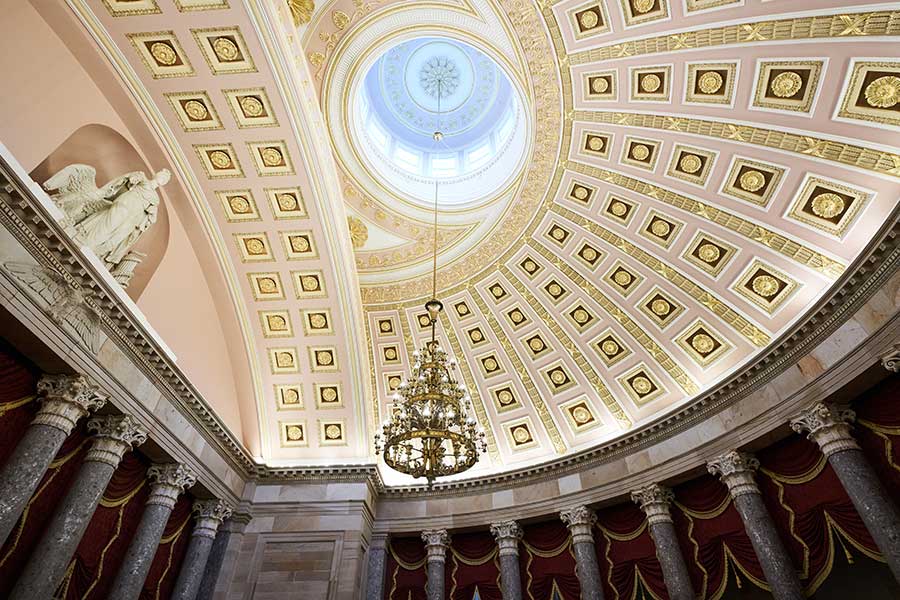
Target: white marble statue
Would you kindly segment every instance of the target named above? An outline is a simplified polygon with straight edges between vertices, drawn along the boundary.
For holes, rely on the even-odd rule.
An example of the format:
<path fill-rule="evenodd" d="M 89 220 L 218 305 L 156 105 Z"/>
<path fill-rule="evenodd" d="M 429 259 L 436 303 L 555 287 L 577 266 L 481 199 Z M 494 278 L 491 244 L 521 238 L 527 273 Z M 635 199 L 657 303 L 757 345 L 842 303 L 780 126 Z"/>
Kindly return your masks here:
<path fill-rule="evenodd" d="M 74 225 L 76 231 L 75 240 L 91 249 L 110 267 L 117 265 L 129 252 L 143 232 L 156 222 L 159 199 L 157 188 L 170 181 L 170 172 L 163 168 L 149 180 L 144 172 L 132 172 L 116 178 L 99 188 L 95 184 L 96 170 L 88 165 L 74 164 L 63 168 L 44 183 L 45 190 L 58 192 L 50 196 L 66 215 L 66 225 Z"/>

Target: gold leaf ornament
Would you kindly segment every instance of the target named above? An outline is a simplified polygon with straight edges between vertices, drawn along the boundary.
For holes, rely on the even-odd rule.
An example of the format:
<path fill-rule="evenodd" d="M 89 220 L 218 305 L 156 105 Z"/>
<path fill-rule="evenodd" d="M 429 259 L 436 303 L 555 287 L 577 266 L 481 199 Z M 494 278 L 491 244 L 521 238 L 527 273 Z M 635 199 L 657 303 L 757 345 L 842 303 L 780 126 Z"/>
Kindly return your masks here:
<path fill-rule="evenodd" d="M 287 3 L 291 13 L 295 26 L 299 26 L 310 22 L 315 6 L 313 0 L 288 0 Z"/>

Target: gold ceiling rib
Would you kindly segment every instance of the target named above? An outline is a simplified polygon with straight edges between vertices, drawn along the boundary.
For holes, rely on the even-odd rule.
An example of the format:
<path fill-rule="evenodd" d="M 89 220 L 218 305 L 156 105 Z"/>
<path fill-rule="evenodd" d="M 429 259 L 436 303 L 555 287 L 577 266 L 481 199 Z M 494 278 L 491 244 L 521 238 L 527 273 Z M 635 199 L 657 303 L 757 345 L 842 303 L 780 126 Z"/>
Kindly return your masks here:
<path fill-rule="evenodd" d="M 510 360 L 513 364 L 515 373 L 519 376 L 538 415 L 543 424 L 556 452 L 563 455 L 567 450 L 566 445 L 541 394 L 535 385 L 521 359 L 516 348 L 509 343 L 508 336 L 504 333 L 495 316 L 479 293 L 477 288 L 470 288 L 471 296 L 478 309 L 485 317 L 496 338 Z"/>
<path fill-rule="evenodd" d="M 891 36 L 900 35 L 900 11 L 878 11 L 865 13 L 813 16 L 735 24 L 707 29 L 661 35 L 593 48 L 567 55 L 570 65 L 581 65 L 628 57 L 671 52 L 684 49 L 691 49 L 739 44 L 856 36 Z"/>
<path fill-rule="evenodd" d="M 769 334 L 762 330 L 705 289 L 658 258 L 592 220 L 556 203 L 551 210 L 578 225 L 609 244 L 642 263 L 686 293 L 715 314 L 725 323 L 756 346 L 763 347 L 771 341 Z"/>
<path fill-rule="evenodd" d="M 498 448 L 492 422 L 488 415 L 477 384 L 474 379 L 468 361 L 461 360 L 464 356 L 458 337 L 447 315 L 442 313 L 441 325 L 453 353 L 457 358 L 457 363 L 470 396 L 473 408 L 479 422 L 483 427 L 488 453 L 493 463 L 498 465 L 502 462 Z"/>
<path fill-rule="evenodd" d="M 512 284 L 532 310 L 536 312 L 562 346 L 574 360 L 585 377 L 593 386 L 604 405 L 623 429 L 629 429 L 633 423 L 622 407 L 612 395 L 605 383 L 591 364 L 579 349 L 577 345 L 565 331 L 559 326 L 559 319 L 552 316 L 535 297 L 510 270 L 506 265 L 499 265 L 500 271 Z"/>
<path fill-rule="evenodd" d="M 660 345 L 647 334 L 645 329 L 633 320 L 628 313 L 620 308 L 618 303 L 614 302 L 598 288 L 542 244 L 536 240 L 530 239 L 529 246 L 552 264 L 575 285 L 586 292 L 607 314 L 622 326 L 634 340 L 644 348 L 647 352 L 686 393 L 690 395 L 696 394 L 699 390 L 694 382 Z"/>
<path fill-rule="evenodd" d="M 845 270 L 846 266 L 783 235 L 742 217 L 657 185 L 650 184 L 618 172 L 571 160 L 567 163 L 570 170 L 609 183 L 690 213 L 707 221 L 729 230 L 751 241 L 759 243 L 802 265 L 816 270 L 835 280 Z"/>
<path fill-rule="evenodd" d="M 811 135 L 801 135 L 779 130 L 685 117 L 676 117 L 650 114 L 615 112 L 593 110 L 589 111 L 575 111 L 572 116 L 575 121 L 618 125 L 672 131 L 777 149 L 826 160 L 900 178 L 900 155 L 885 151 L 871 149 L 847 143 L 819 138 Z"/>

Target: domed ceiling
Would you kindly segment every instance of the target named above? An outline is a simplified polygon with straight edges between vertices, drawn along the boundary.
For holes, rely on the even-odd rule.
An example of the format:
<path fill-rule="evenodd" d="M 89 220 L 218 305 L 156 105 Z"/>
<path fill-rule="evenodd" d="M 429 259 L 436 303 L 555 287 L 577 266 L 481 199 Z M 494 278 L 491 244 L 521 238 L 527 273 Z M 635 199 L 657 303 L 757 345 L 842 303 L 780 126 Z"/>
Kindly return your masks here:
<path fill-rule="evenodd" d="M 446 308 L 437 335 L 458 361 L 490 450 L 471 475 L 530 465 L 601 444 L 709 393 L 768 352 L 849 271 L 897 206 L 900 178 L 900 47 L 883 39 L 900 34 L 900 10 L 826 1 L 758 4 L 726 0 L 611 0 L 591 1 L 450 0 L 446 2 L 338 0 L 318 4 L 311 15 L 279 3 L 277 27 L 262 17 L 256 4 L 192 1 L 205 9 L 114 14 L 132 1 L 89 2 L 109 40 L 128 62 L 155 118 L 172 132 L 169 145 L 202 213 L 230 284 L 256 386 L 261 460 L 278 465 L 371 461 L 374 426 L 390 413 L 393 390 L 409 370 L 412 352 L 429 335 L 422 306 L 430 291 L 434 178 L 439 180 L 439 294 Z M 437 110 L 433 86 L 438 71 L 455 86 L 441 108 L 444 141 L 433 142 Z M 212 109 L 209 130 L 180 108 L 196 96 Z M 168 43 L 177 60 L 168 64 L 153 52 L 153 43 Z M 238 53 L 215 50 L 226 37 Z"/>

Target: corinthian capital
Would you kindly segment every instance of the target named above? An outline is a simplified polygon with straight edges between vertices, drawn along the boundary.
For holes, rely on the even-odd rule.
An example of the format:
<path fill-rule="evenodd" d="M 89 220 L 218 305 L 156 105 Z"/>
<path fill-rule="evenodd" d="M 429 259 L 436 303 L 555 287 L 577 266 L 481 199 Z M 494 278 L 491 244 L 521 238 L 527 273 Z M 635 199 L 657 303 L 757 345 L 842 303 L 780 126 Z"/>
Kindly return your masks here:
<path fill-rule="evenodd" d="M 231 514 L 233 510 L 231 506 L 219 499 L 212 499 L 208 500 L 198 500 L 194 502 L 192 510 L 197 521 L 191 535 L 203 537 L 214 538 L 219 527 Z"/>
<path fill-rule="evenodd" d="M 172 508 L 182 492 L 196 483 L 196 476 L 192 469 L 185 464 L 177 463 L 168 463 L 166 464 L 154 464 L 148 471 L 148 478 L 151 482 L 151 492 L 146 504 L 158 504 Z"/>
<path fill-rule="evenodd" d="M 850 425 L 855 419 L 855 414 L 852 410 L 827 405 L 823 403 L 817 403 L 802 412 L 790 422 L 792 429 L 798 433 L 808 432 L 808 438 L 817 443 L 824 454 L 828 456 L 841 451 L 860 448 L 850 432 Z"/>
<path fill-rule="evenodd" d="M 560 512 L 560 518 L 569 529 L 572 536 L 573 543 L 593 542 L 592 527 L 597 522 L 596 512 L 585 506 L 577 506 Z"/>
<path fill-rule="evenodd" d="M 421 536 L 426 545 L 427 557 L 427 561 L 438 561 L 443 562 L 445 559 L 445 553 L 450 543 L 450 537 L 447 530 L 442 529 L 438 530 L 427 530 L 422 532 Z"/>
<path fill-rule="evenodd" d="M 33 422 L 39 424 L 55 428 L 68 434 L 72 431 L 79 420 L 90 413 L 102 407 L 107 402 L 107 397 L 88 377 L 81 375 L 45 375 L 38 381 L 37 391 L 41 398 L 42 404 L 41 408 Z"/>
<path fill-rule="evenodd" d="M 500 556 L 508 555 L 512 554 L 518 556 L 518 542 L 523 536 L 523 531 L 517 522 L 511 520 L 495 523 L 490 525 L 490 530 L 492 534 L 497 542 Z"/>
<path fill-rule="evenodd" d="M 147 439 L 148 433 L 145 427 L 128 415 L 116 416 L 97 417 L 89 420 L 86 427 L 95 434 L 92 445 L 85 458 L 86 462 L 102 462 L 115 467 L 119 464 L 124 453 L 132 447 L 143 444 Z"/>
<path fill-rule="evenodd" d="M 658 484 L 652 483 L 632 491 L 631 496 L 632 500 L 640 506 L 647 516 L 649 525 L 664 522 L 672 522 L 669 506 L 674 499 L 674 496 L 671 490 Z"/>
<path fill-rule="evenodd" d="M 894 345 L 888 353 L 882 356 L 881 361 L 884 368 L 895 373 L 900 372 L 900 343 Z"/>
<path fill-rule="evenodd" d="M 712 460 L 707 463 L 708 470 L 712 475 L 717 476 L 725 483 L 734 498 L 744 494 L 760 494 L 753 475 L 759 466 L 759 461 L 750 454 L 737 451 L 730 451 Z"/>

